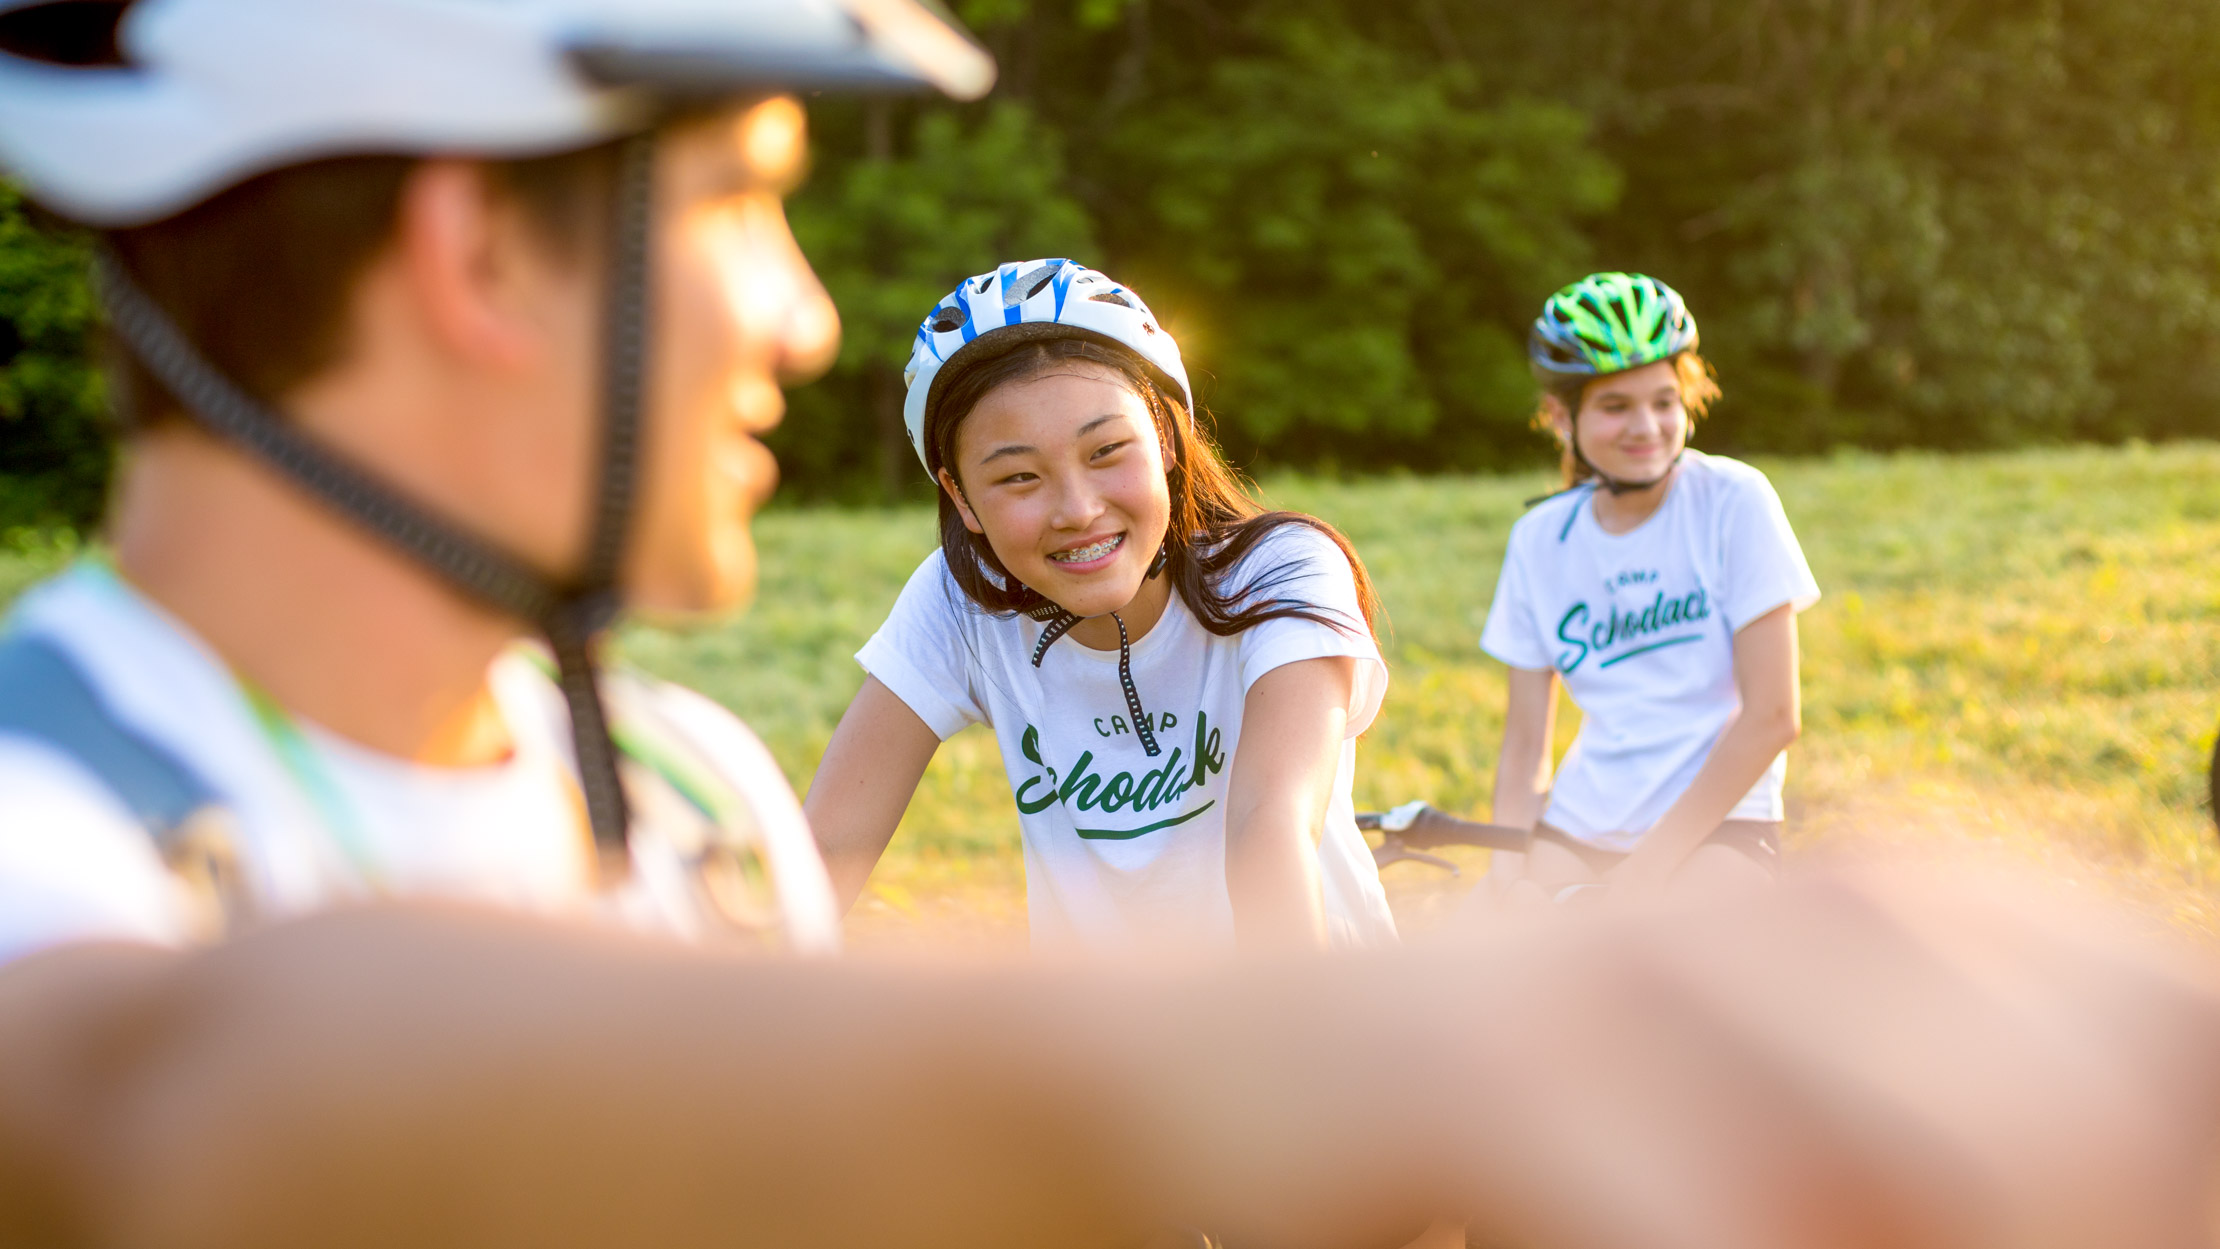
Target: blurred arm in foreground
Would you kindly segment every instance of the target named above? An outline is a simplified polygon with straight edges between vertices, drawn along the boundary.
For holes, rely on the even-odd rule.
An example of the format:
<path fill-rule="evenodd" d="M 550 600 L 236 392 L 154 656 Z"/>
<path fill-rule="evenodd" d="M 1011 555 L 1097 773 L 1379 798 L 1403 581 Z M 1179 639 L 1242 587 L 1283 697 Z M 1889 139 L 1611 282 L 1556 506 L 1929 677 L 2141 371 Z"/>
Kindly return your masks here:
<path fill-rule="evenodd" d="M 2096 913 L 2062 912 L 2055 898 L 1816 880 L 1704 917 L 1543 917 L 1476 947 L 1238 965 L 1177 974 L 772 964 L 473 913 L 368 909 L 275 928 L 202 954 L 75 946 L 0 971 L 0 1241 L 65 1245 L 473 1245 L 1112 1245 L 1172 1223 L 1222 1229 L 1231 1243 L 1333 1247 L 1397 1243 L 1437 1211 L 1469 1217 L 1485 1236 L 1550 1246 L 2170 1246 L 2208 1243 L 2220 1006 L 2214 982 Z"/>

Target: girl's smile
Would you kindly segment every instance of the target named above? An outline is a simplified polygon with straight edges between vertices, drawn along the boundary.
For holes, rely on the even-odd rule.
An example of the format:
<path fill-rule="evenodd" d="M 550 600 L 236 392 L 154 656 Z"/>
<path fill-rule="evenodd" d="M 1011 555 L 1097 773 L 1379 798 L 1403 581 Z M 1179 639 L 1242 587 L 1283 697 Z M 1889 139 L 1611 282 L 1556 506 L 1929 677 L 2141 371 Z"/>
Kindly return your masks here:
<path fill-rule="evenodd" d="M 1087 573 L 1111 566 L 1112 558 L 1123 546 L 1126 537 L 1121 533 L 1049 554 L 1048 558 L 1069 573 Z"/>

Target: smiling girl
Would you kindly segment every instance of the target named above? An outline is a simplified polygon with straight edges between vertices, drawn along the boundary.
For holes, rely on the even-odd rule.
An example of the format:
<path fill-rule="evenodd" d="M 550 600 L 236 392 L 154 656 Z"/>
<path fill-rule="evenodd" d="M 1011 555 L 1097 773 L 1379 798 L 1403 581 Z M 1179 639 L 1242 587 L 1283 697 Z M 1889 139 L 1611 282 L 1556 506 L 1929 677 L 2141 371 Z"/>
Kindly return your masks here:
<path fill-rule="evenodd" d="M 1531 331 L 1530 362 L 1544 392 L 1539 420 L 1561 442 L 1566 488 L 1515 524 L 1480 645 L 1510 667 L 1508 705 L 1496 779 L 1494 821 L 1535 830 L 1526 856 L 1501 856 L 1491 875 L 1497 897 L 1523 879 L 1556 896 L 1577 885 L 1608 884 L 1616 894 L 1646 893 L 1668 882 L 1689 890 L 1734 890 L 1768 881 L 1778 869 L 1786 747 L 1800 734 L 1796 616 L 1820 594 L 1770 482 L 1749 465 L 1686 447 L 1689 426 L 1720 393 L 1699 354 L 1696 322 L 1672 288 L 1641 275 L 1603 272 L 1552 295 Z M 1582 728 L 1553 779 L 1549 755 L 1560 682 L 1583 712 Z"/>
<path fill-rule="evenodd" d="M 907 424 L 915 450 L 940 489 L 940 547 L 913 575 L 885 623 L 857 656 L 868 676 L 830 743 L 805 805 L 839 890 L 852 902 L 883 852 L 939 743 L 975 722 L 996 731 L 1022 827 L 1035 946 L 1095 948 L 1364 944 L 1393 940 L 1395 927 L 1350 802 L 1355 740 L 1377 713 L 1388 678 L 1370 626 L 1376 603 L 1361 561 L 1332 527 L 1302 514 L 1263 511 L 1245 494 L 1196 420 L 1180 349 L 1134 292 L 1069 260 L 1006 264 L 959 287 L 921 325 L 908 373 Z"/>

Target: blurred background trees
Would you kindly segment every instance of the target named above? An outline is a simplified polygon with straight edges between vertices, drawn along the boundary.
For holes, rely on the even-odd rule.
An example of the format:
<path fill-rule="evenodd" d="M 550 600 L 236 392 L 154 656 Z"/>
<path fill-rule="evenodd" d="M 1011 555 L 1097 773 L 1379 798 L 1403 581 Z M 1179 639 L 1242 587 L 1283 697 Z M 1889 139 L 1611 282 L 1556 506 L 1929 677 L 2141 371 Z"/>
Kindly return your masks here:
<path fill-rule="evenodd" d="M 1140 289 L 1179 336 L 1228 447 L 1248 465 L 1478 469 L 1541 460 L 1521 348 L 1524 326 L 1547 292 L 1594 267 L 1643 269 L 1676 284 L 1692 300 L 1728 392 L 1700 443 L 1728 451 L 1812 451 L 1838 445 L 1968 448 L 2070 440 L 2220 436 L 2220 76 L 2220 5 L 2144 0 L 1241 0 L 956 0 L 957 11 L 1001 58 L 1002 85 L 982 103 L 813 101 L 816 175 L 792 206 L 797 230 L 841 306 L 849 335 L 833 373 L 799 392 L 775 441 L 791 485 L 803 494 L 866 499 L 925 489 L 900 430 L 900 372 L 917 320 L 956 280 L 1005 260 L 1069 254 Z M 105 463 L 93 433 L 98 398 L 84 365 L 86 311 L 72 249 L 29 233 L 11 202 L 0 221 L 0 526 L 90 514 Z"/>
<path fill-rule="evenodd" d="M 1074 252 L 1139 288 L 1180 336 L 1228 445 L 1246 463 L 1475 469 L 1540 459 L 1521 347 L 1524 327 L 1547 292 L 1593 267 L 1643 269 L 1676 284 L 1693 302 L 1728 391 L 1702 443 L 1729 450 L 1814 451 L 1841 444 L 1965 448 L 2068 440 L 2220 435 L 2220 77 L 2220 6 L 2132 0 L 1397 0 L 963 0 L 958 11 L 1000 56 L 1005 76 L 992 104 L 818 108 L 819 178 L 794 207 L 808 236 L 873 253 L 884 201 L 851 192 L 861 166 L 973 150 L 959 177 L 912 179 L 901 219 L 939 239 L 875 259 L 918 279 L 885 314 L 830 264 L 851 332 L 840 372 L 802 393 L 781 447 L 801 486 L 857 489 L 875 453 L 891 483 L 915 477 L 898 442 L 872 441 L 871 394 L 894 390 L 914 325 L 938 293 L 998 260 Z"/>
<path fill-rule="evenodd" d="M 0 182 L 0 536 L 24 527 L 67 530 L 84 526 L 98 516 L 111 460 L 93 351 L 94 305 L 86 280 L 87 255 L 77 240 L 34 227 L 14 189 Z"/>

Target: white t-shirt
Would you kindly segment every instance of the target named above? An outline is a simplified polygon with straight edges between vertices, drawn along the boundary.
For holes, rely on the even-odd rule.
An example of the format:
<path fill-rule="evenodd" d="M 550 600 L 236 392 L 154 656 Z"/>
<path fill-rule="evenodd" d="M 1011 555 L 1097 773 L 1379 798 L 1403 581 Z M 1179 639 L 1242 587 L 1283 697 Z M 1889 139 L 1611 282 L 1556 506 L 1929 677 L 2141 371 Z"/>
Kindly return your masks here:
<path fill-rule="evenodd" d="M 1274 619 L 1228 638 L 1204 631 L 1176 591 L 1160 622 L 1131 645 L 1131 674 L 1161 751 L 1152 759 L 1134 732 L 1119 676 L 1119 653 L 1090 649 L 1067 637 L 1049 647 L 1038 669 L 1030 661 L 1044 625 L 1022 616 L 990 616 L 962 594 L 937 550 L 915 571 L 886 622 L 856 658 L 944 740 L 976 722 L 994 728 L 1020 814 L 1034 943 L 1040 948 L 1224 948 L 1234 939 L 1225 867 L 1225 806 L 1248 690 L 1264 674 L 1283 665 L 1319 657 L 1350 656 L 1359 660 L 1332 799 L 1317 853 L 1330 938 L 1340 946 L 1392 942 L 1395 930 L 1370 852 L 1355 825 L 1351 796 L 1356 738 L 1375 718 L 1387 684 L 1387 671 L 1361 614 L 1349 562 L 1331 540 L 1307 526 L 1289 524 L 1268 534 L 1230 574 L 1230 586 L 1259 586 L 1260 577 L 1283 577 L 1263 594 L 1313 605 L 1347 630 L 1298 619 Z"/>
<path fill-rule="evenodd" d="M 25 594 L 8 625 L 64 651 L 112 715 L 198 776 L 218 796 L 257 918 L 296 916 L 334 903 L 383 896 L 460 898 L 541 914 L 599 914 L 636 926 L 698 936 L 714 925 L 693 867 L 714 817 L 760 847 L 791 946 L 814 951 L 837 947 L 838 911 L 794 795 L 759 741 L 729 713 L 687 690 L 638 678 L 611 680 L 613 706 L 651 709 L 671 745 L 662 766 L 684 772 L 703 803 L 697 808 L 674 799 L 677 789 L 634 783 L 633 872 L 623 887 L 597 894 L 562 695 L 524 654 L 497 660 L 491 684 L 516 746 L 501 764 L 469 769 L 431 768 L 381 755 L 303 721 L 290 721 L 297 738 L 267 727 L 225 665 L 183 626 L 101 567 L 87 563 Z M 73 940 L 121 938 L 182 945 L 192 934 L 192 906 L 146 830 L 82 763 L 35 739 L 0 730 L 0 963 L 39 948 Z M 288 764 L 288 743 L 309 758 Z"/>
<path fill-rule="evenodd" d="M 1776 494 L 1761 472 L 1738 461 L 1690 450 L 1658 511 L 1629 534 L 1608 534 L 1594 519 L 1592 484 L 1539 504 L 1515 524 L 1481 640 L 1484 651 L 1514 668 L 1557 671 L 1583 715 L 1582 727 L 1557 776 L 1544 819 L 1552 826 L 1602 849 L 1628 852 L 1692 782 L 1740 703 L 1733 672 L 1733 637 L 1737 630 L 1786 603 L 1799 613 L 1817 602 L 1820 593 Z M 1731 812 L 1730 820 L 1782 820 L 1785 752 Z"/>

